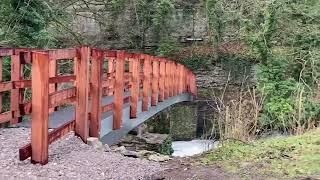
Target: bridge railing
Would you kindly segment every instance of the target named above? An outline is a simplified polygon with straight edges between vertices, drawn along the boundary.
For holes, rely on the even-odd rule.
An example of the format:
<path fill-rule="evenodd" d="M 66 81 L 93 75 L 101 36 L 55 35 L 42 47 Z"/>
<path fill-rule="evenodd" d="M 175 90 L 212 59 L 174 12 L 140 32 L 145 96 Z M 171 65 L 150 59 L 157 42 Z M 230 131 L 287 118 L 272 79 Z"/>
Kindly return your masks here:
<path fill-rule="evenodd" d="M 12 70 L 11 82 L 1 82 L 0 88 L 0 92 L 11 91 L 11 107 L 9 111 L 0 114 L 0 123 L 9 121 L 12 125 L 22 121 L 19 119 L 15 119 L 31 113 L 31 143 L 19 149 L 20 160 L 24 160 L 31 156 L 31 162 L 45 164 L 48 162 L 48 146 L 53 142 L 69 132 L 73 130 L 85 143 L 89 136 L 94 137 L 100 137 L 101 119 L 102 113 L 113 111 L 113 130 L 120 129 L 122 125 L 123 107 L 124 103 L 130 102 L 130 114 L 131 118 L 136 118 L 138 110 L 138 102 L 142 98 L 142 111 L 148 111 L 150 106 L 155 106 L 159 103 L 171 97 L 184 93 L 188 93 L 197 94 L 196 81 L 195 76 L 189 69 L 182 65 L 164 58 L 156 57 L 144 54 L 138 54 L 128 53 L 124 51 L 115 51 L 84 47 L 72 49 L 40 50 L 16 49 L 0 49 L 0 57 L 11 56 Z M 75 119 L 48 133 L 49 114 L 55 111 L 60 107 L 67 104 L 71 104 L 75 106 Z M 66 75 L 61 73 L 61 61 L 69 61 L 73 66 Z M 22 69 L 26 64 L 31 64 L 31 79 L 23 79 Z M 31 88 L 32 98 L 27 101 L 22 101 L 23 97 L 26 88 Z M 111 103 L 106 105 L 102 105 L 102 98 L 106 96 L 113 96 L 115 100 Z M 151 105 L 149 100 L 151 96 Z M 125 96 L 129 93 L 129 97 Z"/>

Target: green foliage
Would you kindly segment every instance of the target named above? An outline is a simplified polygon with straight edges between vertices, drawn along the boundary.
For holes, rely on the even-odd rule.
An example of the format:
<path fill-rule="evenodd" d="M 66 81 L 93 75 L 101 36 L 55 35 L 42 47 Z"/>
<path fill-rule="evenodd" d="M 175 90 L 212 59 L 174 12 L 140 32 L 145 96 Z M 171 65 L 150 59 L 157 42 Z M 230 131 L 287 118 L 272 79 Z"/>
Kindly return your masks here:
<path fill-rule="evenodd" d="M 211 37 L 213 38 L 212 41 L 214 47 L 216 52 L 215 53 L 215 59 L 216 61 L 219 57 L 219 48 L 223 40 L 225 29 L 225 22 L 223 21 L 224 15 L 224 10 L 223 12 L 222 7 L 223 5 L 222 0 L 206 0 L 206 11 L 210 36 Z"/>
<path fill-rule="evenodd" d="M 214 163 L 220 165 L 228 170 L 235 171 L 236 173 L 247 172 L 248 169 L 251 172 L 256 172 L 256 174 L 269 176 L 272 175 L 283 178 L 313 175 L 320 172 L 320 166 L 318 165 L 320 160 L 320 142 L 319 129 L 299 136 L 285 137 L 280 137 L 260 140 L 250 144 L 245 144 L 241 142 L 229 141 L 224 144 L 216 150 L 206 156 L 202 161 L 207 164 Z"/>
<path fill-rule="evenodd" d="M 293 132 L 301 128 L 307 128 L 308 121 L 312 120 L 316 120 L 319 115 L 319 106 L 313 100 L 314 94 L 317 89 L 317 85 L 319 77 L 319 54 L 314 52 L 319 51 L 318 42 L 319 38 L 314 34 L 319 34 L 319 30 L 312 29 L 320 25 L 315 25 L 303 23 L 305 21 L 313 22 L 313 19 L 319 16 L 320 12 L 312 9 L 320 5 L 315 1 L 280 1 L 268 0 L 258 18 L 249 17 L 243 21 L 246 28 L 246 37 L 254 55 L 262 62 L 259 66 L 258 79 L 258 87 L 260 91 L 265 97 L 265 101 L 261 123 L 266 128 Z"/>
<path fill-rule="evenodd" d="M 165 143 L 161 144 L 159 151 L 161 154 L 168 155 L 172 155 L 174 151 L 172 147 L 172 139 L 173 138 L 169 137 L 163 142 Z"/>
<path fill-rule="evenodd" d="M 154 34 L 161 44 L 161 41 L 166 41 L 168 38 L 169 40 L 169 36 L 173 31 L 173 26 L 172 21 L 173 15 L 175 11 L 174 2 L 173 0 L 156 0 L 155 3 L 155 11 L 153 17 L 153 26 Z"/>
<path fill-rule="evenodd" d="M 49 47 L 53 47 L 55 44 L 54 28 L 53 25 L 63 14 L 62 10 L 56 9 L 53 3 L 41 0 L 5 0 L 1 4 L 1 8 L 0 13 L 1 17 L 3 17 L 0 21 L 0 44 L 3 44 L 11 46 L 30 47 L 38 48 Z"/>
<path fill-rule="evenodd" d="M 209 56 L 194 55 L 194 56 L 184 59 L 181 61 L 180 62 L 189 68 L 193 70 L 198 70 L 203 69 L 208 70 L 208 68 L 210 64 L 213 60 L 212 61 L 213 57 Z"/>
<path fill-rule="evenodd" d="M 169 39 L 170 40 L 164 39 L 159 42 L 159 46 L 157 50 L 157 55 L 162 56 L 168 56 L 177 51 L 178 51 L 178 49 L 176 41 Z"/>
<path fill-rule="evenodd" d="M 288 76 L 288 70 L 289 64 L 287 60 L 278 58 L 279 59 L 274 59 L 266 64 L 260 66 L 258 74 L 259 79 L 258 86 L 263 95 L 266 97 L 264 108 L 265 112 L 265 116 L 262 120 L 264 126 L 275 126 L 270 129 L 286 129 L 286 127 L 290 127 L 292 122 L 287 120 L 291 119 L 290 118 L 291 113 L 293 113 L 294 109 L 294 101 L 292 95 L 296 89 L 297 84 L 293 79 Z"/>

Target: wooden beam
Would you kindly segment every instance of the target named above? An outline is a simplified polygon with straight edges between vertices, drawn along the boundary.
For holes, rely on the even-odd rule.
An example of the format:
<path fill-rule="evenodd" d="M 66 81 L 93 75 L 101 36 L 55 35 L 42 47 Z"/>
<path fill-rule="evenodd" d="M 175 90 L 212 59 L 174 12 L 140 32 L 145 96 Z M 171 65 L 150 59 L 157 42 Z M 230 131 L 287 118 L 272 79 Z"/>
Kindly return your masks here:
<path fill-rule="evenodd" d="M 0 55 L 0 83 L 2 83 L 2 71 L 3 59 Z M 10 111 L 10 115 L 11 117 L 9 119 L 5 119 L 6 121 L 4 121 L 0 122 L 0 129 L 1 128 L 5 125 L 3 124 L 1 124 L 6 122 L 8 121 L 6 120 L 11 120 L 12 116 L 12 113 Z M 0 91 L 0 111 L 2 114 L 2 106 L 3 108 L 2 101 L 2 94 Z M 2 118 L 0 118 L 0 121 L 1 121 Z"/>
<path fill-rule="evenodd" d="M 160 60 L 160 72 L 159 87 L 159 102 L 163 102 L 164 101 L 165 91 L 165 72 L 166 74 L 165 69 L 165 62 L 164 60 Z"/>
<path fill-rule="evenodd" d="M 76 89 L 77 88 L 74 87 L 70 88 L 54 92 L 54 93 L 49 94 L 49 106 L 50 108 L 54 108 L 55 107 L 66 103 L 70 103 L 74 101 L 75 101 L 76 93 Z"/>
<path fill-rule="evenodd" d="M 0 115 L 0 124 L 3 123 L 5 123 L 11 120 L 12 119 L 12 115 L 11 111 L 6 112 L 2 113 Z"/>
<path fill-rule="evenodd" d="M 0 83 L 2 83 L 3 78 L 2 73 L 3 69 L 2 71 L 3 65 L 3 59 L 4 58 L 0 57 Z M 2 101 L 3 103 L 2 98 L 3 97 L 1 91 L 0 94 L 0 113 L 2 113 L 2 107 L 3 109 Z M 0 127 L 1 129 L 1 124 Z"/>
<path fill-rule="evenodd" d="M 170 63 L 171 62 L 167 61 L 165 63 L 165 88 L 164 99 L 168 99 L 169 98 L 170 86 Z"/>
<path fill-rule="evenodd" d="M 32 102 L 32 109 L 31 141 L 32 152 L 31 161 L 33 163 L 39 163 L 43 165 L 48 163 L 48 125 L 49 113 L 48 109 L 49 93 L 49 57 L 47 53 L 42 53 L 33 53 L 32 64 L 32 95 L 33 93 Z"/>
<path fill-rule="evenodd" d="M 174 72 L 174 65 L 172 61 L 170 61 L 169 64 L 169 97 L 172 97 L 174 94 L 174 82 L 173 78 Z"/>
<path fill-rule="evenodd" d="M 79 49 L 77 49 L 77 59 L 76 76 L 77 74 L 76 83 L 77 92 L 76 99 L 76 117 L 75 134 L 81 138 L 85 143 L 87 142 L 88 134 L 88 109 L 89 87 L 89 67 L 90 49 L 87 47 L 82 47 Z"/>
<path fill-rule="evenodd" d="M 50 60 L 49 67 L 49 77 L 51 78 L 56 77 L 57 73 L 57 60 L 52 60 L 51 62 Z M 49 93 L 53 93 L 57 91 L 57 84 L 55 83 L 51 83 L 53 84 L 49 84 Z M 53 112 L 58 109 L 56 108 L 51 108 L 50 107 L 49 112 Z"/>
<path fill-rule="evenodd" d="M 11 109 L 14 118 L 10 121 L 10 124 L 16 124 L 20 122 L 21 122 L 22 118 L 17 116 L 19 116 L 19 104 L 21 101 L 21 94 L 20 89 L 13 89 L 12 88 L 10 97 L 11 101 L 10 100 Z M 20 56 L 18 55 L 12 55 L 11 58 L 11 82 L 17 81 L 21 80 L 21 74 L 22 69 L 21 67 Z"/>
<path fill-rule="evenodd" d="M 179 74 L 178 78 L 179 78 L 178 90 L 178 94 L 182 94 L 183 92 L 183 81 L 184 77 L 183 76 L 184 74 L 183 73 L 184 69 L 183 65 L 179 64 L 178 65 L 178 70 Z"/>
<path fill-rule="evenodd" d="M 150 93 L 151 87 L 150 89 L 151 73 L 152 69 L 150 56 L 148 55 L 144 55 L 144 67 L 143 71 L 144 73 L 143 90 L 143 98 L 142 107 L 142 111 L 148 111 L 149 109 L 149 103 Z"/>
<path fill-rule="evenodd" d="M 73 121 L 65 123 L 65 124 L 58 128 L 57 128 L 49 133 L 48 137 L 48 141 L 50 145 L 51 144 L 59 139 L 65 135 L 69 133 L 69 132 L 74 130 L 75 123 L 74 119 Z M 32 150 L 31 143 L 29 143 L 19 149 L 19 160 L 22 161 L 23 161 L 29 158 L 32 154 Z"/>
<path fill-rule="evenodd" d="M 159 61 L 155 58 L 154 57 L 152 64 L 153 71 L 152 72 L 152 94 L 151 105 L 153 106 L 157 106 L 159 97 Z"/>
<path fill-rule="evenodd" d="M 116 67 L 116 73 L 115 82 L 114 101 L 114 111 L 113 128 L 114 130 L 119 129 L 122 127 L 123 107 L 124 87 L 124 81 L 125 61 L 125 52 L 123 51 L 119 51 L 117 52 Z"/>
<path fill-rule="evenodd" d="M 174 62 L 173 65 L 173 96 L 176 96 L 178 93 L 178 87 L 179 81 L 178 74 L 179 72 L 177 67 L 177 63 Z"/>
<path fill-rule="evenodd" d="M 115 75 L 115 58 L 113 57 L 108 57 L 108 74 L 110 74 L 110 78 L 114 73 Z M 109 93 L 107 95 L 111 96 L 114 95 L 114 89 L 113 91 L 109 91 Z M 116 57 L 116 54 L 115 55 Z"/>
<path fill-rule="evenodd" d="M 103 52 L 99 50 L 93 50 L 92 54 L 91 79 L 91 98 L 92 96 L 91 103 L 91 116 L 89 130 L 89 134 L 91 137 L 95 137 L 100 138 L 101 114 L 102 115 L 101 109 L 102 103 L 102 86 L 103 66 Z"/>
<path fill-rule="evenodd" d="M 49 52 L 49 59 L 52 61 L 54 61 L 62 59 L 73 59 L 77 54 L 77 49 L 73 49 L 74 48 L 70 49 L 56 49 L 47 51 Z"/>
<path fill-rule="evenodd" d="M 132 64 L 131 62 L 132 68 L 132 82 L 131 93 L 130 116 L 131 118 L 135 118 L 137 117 L 138 105 L 140 89 L 140 68 L 140 56 L 136 56 L 136 57 L 132 59 Z"/>

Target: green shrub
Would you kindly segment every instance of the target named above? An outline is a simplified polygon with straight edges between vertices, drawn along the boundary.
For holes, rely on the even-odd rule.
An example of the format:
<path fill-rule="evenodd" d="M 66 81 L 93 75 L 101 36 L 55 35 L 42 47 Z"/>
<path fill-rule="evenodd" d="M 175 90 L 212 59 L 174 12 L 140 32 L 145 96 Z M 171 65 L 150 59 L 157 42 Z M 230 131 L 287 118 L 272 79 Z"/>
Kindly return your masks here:
<path fill-rule="evenodd" d="M 172 147 L 172 138 L 170 137 L 168 137 L 165 141 L 160 147 L 159 151 L 161 154 L 168 155 L 172 155 L 174 151 Z"/>
<path fill-rule="evenodd" d="M 208 56 L 194 55 L 194 56 L 181 60 L 181 63 L 188 67 L 189 68 L 193 70 L 198 70 L 203 69 L 208 70 L 208 69 L 211 64 L 211 60 L 212 62 L 213 57 Z"/>

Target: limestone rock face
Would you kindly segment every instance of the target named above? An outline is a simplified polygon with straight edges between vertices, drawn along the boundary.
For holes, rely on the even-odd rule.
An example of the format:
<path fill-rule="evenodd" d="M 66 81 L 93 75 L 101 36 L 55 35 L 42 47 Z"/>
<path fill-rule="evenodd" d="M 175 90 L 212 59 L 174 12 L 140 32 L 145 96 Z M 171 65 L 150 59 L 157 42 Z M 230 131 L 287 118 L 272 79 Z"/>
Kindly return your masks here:
<path fill-rule="evenodd" d="M 150 151 L 161 152 L 161 148 L 163 148 L 163 146 L 167 141 L 170 136 L 167 134 L 166 134 L 146 133 L 139 136 L 129 135 L 123 138 L 119 144 L 120 146 L 124 146 L 131 150 L 136 151 L 146 150 Z"/>
<path fill-rule="evenodd" d="M 153 154 L 154 155 L 150 155 L 148 158 L 148 160 L 158 162 L 164 162 L 170 160 L 171 158 L 167 155 Z"/>

